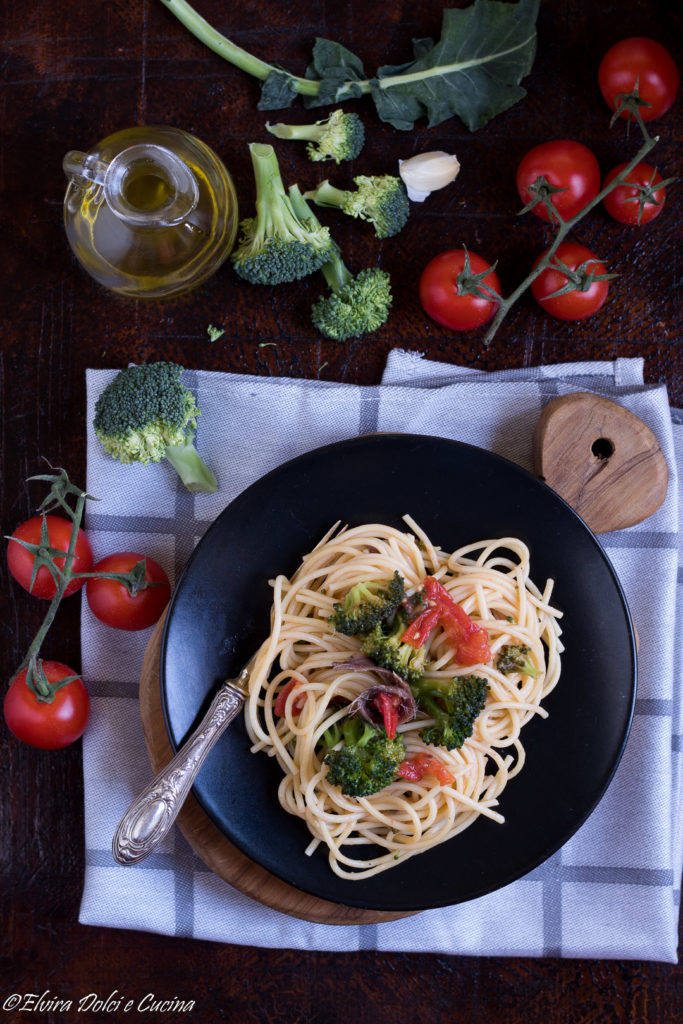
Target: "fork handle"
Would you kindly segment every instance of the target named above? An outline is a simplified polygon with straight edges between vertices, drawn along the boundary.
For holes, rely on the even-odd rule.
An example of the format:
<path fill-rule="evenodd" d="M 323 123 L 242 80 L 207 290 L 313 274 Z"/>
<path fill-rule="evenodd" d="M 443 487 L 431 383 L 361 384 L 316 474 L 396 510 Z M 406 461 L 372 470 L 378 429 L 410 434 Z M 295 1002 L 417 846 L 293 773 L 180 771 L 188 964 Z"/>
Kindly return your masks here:
<path fill-rule="evenodd" d="M 184 802 L 205 759 L 222 733 L 240 711 L 246 699 L 241 677 L 237 680 L 228 680 L 220 688 L 201 722 L 168 764 L 133 801 L 123 816 L 113 836 L 112 849 L 114 860 L 121 865 L 134 865 L 146 858 L 170 830 Z"/>

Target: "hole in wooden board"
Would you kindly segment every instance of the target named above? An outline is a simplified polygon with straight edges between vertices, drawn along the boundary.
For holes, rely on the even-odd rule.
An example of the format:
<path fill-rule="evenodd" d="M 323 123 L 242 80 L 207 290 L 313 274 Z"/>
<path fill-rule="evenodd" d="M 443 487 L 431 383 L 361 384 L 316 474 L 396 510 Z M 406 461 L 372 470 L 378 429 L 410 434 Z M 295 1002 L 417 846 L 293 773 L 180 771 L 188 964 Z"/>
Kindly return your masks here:
<path fill-rule="evenodd" d="M 592 454 L 599 460 L 605 460 L 611 457 L 616 449 L 613 442 L 606 438 L 602 437 L 595 440 L 591 447 Z"/>

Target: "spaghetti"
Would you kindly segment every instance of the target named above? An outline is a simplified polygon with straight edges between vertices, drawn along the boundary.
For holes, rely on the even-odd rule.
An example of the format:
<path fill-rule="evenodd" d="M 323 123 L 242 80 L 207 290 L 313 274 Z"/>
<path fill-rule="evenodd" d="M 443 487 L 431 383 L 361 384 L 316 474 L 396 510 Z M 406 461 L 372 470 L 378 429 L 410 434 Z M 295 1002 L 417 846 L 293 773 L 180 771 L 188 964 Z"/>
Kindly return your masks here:
<path fill-rule="evenodd" d="M 450 553 L 439 549 L 407 515 L 406 530 L 375 524 L 351 528 L 335 526 L 305 558 L 291 579 L 279 575 L 273 582 L 271 632 L 254 659 L 245 717 L 254 752 L 262 751 L 276 758 L 283 773 L 278 795 L 284 810 L 305 820 L 313 838 L 306 851 L 310 855 L 321 843 L 327 847 L 331 869 L 342 878 L 368 878 L 459 834 L 481 815 L 501 823 L 504 819 L 497 809 L 500 793 L 525 764 L 520 731 L 533 715 L 548 716 L 541 703 L 559 680 L 561 650 L 559 612 L 550 605 L 552 580 L 540 591 L 529 577 L 529 549 L 516 538 L 480 541 Z M 437 579 L 450 596 L 487 635 L 491 660 L 464 669 L 458 663 L 446 629 L 435 628 L 426 642 L 425 679 L 449 680 L 466 672 L 484 678 L 488 685 L 487 699 L 470 735 L 456 750 L 425 744 L 419 733 L 433 722 L 419 707 L 415 717 L 398 725 L 398 735 L 406 747 L 406 762 L 428 765 L 422 777 L 399 777 L 371 796 L 350 797 L 329 782 L 322 735 L 349 715 L 349 707 L 371 683 L 368 672 L 357 667 L 360 638 L 337 632 L 330 620 L 337 603 L 360 581 L 386 581 L 398 570 L 408 595 L 420 592 L 426 577 Z M 500 653 L 510 645 L 525 645 L 532 668 L 501 671 Z"/>

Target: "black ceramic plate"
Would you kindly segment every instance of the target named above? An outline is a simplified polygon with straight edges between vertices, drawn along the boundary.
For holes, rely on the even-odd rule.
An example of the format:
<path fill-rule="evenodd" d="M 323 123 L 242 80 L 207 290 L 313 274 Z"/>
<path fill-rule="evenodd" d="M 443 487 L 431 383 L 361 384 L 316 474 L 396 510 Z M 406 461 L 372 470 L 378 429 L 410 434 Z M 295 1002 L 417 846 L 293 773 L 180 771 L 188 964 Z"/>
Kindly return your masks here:
<path fill-rule="evenodd" d="M 563 611 L 563 669 L 560 682 L 546 702 L 549 719 L 534 718 L 523 731 L 528 763 L 505 790 L 499 808 L 507 820 L 501 825 L 481 818 L 458 837 L 368 880 L 346 881 L 332 874 L 323 848 L 310 857 L 303 855 L 310 836 L 303 822 L 281 810 L 276 794 L 281 773 L 273 758 L 251 754 L 241 718 L 231 725 L 208 757 L 193 790 L 199 802 L 225 835 L 254 861 L 300 890 L 338 903 L 379 910 L 406 911 L 449 905 L 488 893 L 527 873 L 557 850 L 590 814 L 608 785 L 622 753 L 632 718 L 636 669 L 634 637 L 624 594 L 599 543 L 573 510 L 549 488 L 516 465 L 476 447 L 429 436 L 380 434 L 364 436 L 312 451 L 280 467 L 249 487 L 222 512 L 197 546 L 173 595 L 162 641 L 161 692 L 168 733 L 174 749 L 180 746 L 221 680 L 236 673 L 268 633 L 271 596 L 268 580 L 280 573 L 291 575 L 304 555 L 338 519 L 353 526 L 374 521 L 400 527 L 402 514 L 409 513 L 438 545 L 451 550 L 477 540 L 515 535 L 530 545 L 532 578 L 542 587 L 549 576 L 556 581 L 552 602 Z"/>

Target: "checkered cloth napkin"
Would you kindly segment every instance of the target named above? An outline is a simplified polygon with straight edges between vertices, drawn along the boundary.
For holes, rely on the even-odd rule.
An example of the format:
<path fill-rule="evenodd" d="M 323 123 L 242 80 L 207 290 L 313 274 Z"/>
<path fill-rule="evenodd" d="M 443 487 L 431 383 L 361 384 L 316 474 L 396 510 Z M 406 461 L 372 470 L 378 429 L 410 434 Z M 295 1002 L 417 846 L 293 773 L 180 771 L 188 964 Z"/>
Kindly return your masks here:
<path fill-rule="evenodd" d="M 268 471 L 307 450 L 360 434 L 382 431 L 439 435 L 478 445 L 531 469 L 533 429 L 546 401 L 580 389 L 611 397 L 641 417 L 653 430 L 669 463 L 670 485 L 666 502 L 645 523 L 600 537 L 624 588 L 640 635 L 639 681 L 634 724 L 620 766 L 599 806 L 564 848 L 528 875 L 490 895 L 466 903 L 379 925 L 339 926 L 308 923 L 267 908 L 236 891 L 204 866 L 177 828 L 151 857 L 134 867 L 117 867 L 111 856 L 111 839 L 120 817 L 151 774 L 139 713 L 137 685 L 149 631 L 129 634 L 106 628 L 82 605 L 82 669 L 92 697 L 91 721 L 83 740 L 86 867 L 80 922 L 256 946 L 342 951 L 369 949 L 457 954 L 642 959 L 675 963 L 683 842 L 681 829 L 683 608 L 678 479 L 683 470 L 683 414 L 670 410 L 664 386 L 644 386 L 641 359 L 569 364 L 489 374 L 426 361 L 416 354 L 397 351 L 390 354 L 381 386 L 365 387 L 316 381 L 186 371 L 184 381 L 195 390 L 202 413 L 197 446 L 221 484 L 215 495 L 190 495 L 167 464 L 124 467 L 105 456 L 91 428 L 95 401 L 116 371 L 87 371 L 88 491 L 101 500 L 88 505 L 86 525 L 97 557 L 116 550 L 144 551 L 165 566 L 173 583 L 204 530 L 237 494 Z"/>

